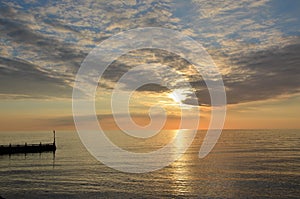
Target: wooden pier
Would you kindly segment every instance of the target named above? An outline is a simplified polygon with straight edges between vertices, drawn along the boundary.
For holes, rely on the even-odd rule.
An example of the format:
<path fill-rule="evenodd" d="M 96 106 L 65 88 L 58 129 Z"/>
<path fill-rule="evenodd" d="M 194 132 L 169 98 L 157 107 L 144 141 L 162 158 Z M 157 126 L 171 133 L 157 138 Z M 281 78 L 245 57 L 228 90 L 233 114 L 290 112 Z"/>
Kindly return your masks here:
<path fill-rule="evenodd" d="M 0 155 L 2 155 L 9 154 L 7 155 L 22 153 L 26 154 L 27 153 L 38 153 L 47 152 L 51 152 L 55 153 L 56 149 L 55 138 L 55 131 L 53 131 L 53 143 L 47 143 L 41 144 L 43 143 L 35 144 L 29 144 L 25 143 L 24 145 L 10 145 L 12 144 L 6 145 L 0 145 Z"/>

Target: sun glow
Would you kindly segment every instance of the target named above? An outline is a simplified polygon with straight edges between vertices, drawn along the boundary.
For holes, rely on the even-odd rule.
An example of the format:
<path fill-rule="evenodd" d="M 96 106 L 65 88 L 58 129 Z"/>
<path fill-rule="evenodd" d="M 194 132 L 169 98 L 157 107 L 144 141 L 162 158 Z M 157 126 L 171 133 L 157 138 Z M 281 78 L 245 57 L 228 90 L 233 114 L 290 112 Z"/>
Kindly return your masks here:
<path fill-rule="evenodd" d="M 180 89 L 176 89 L 168 95 L 171 99 L 172 99 L 177 103 L 182 104 L 182 103 L 186 98 L 186 96 L 184 90 Z"/>

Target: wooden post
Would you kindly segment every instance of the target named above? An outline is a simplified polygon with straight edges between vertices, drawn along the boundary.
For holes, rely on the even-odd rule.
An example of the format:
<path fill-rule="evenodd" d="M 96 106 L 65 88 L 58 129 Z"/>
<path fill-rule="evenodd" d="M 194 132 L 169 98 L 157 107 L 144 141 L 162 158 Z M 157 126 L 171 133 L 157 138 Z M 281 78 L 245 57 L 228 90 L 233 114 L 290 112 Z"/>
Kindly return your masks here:
<path fill-rule="evenodd" d="M 24 149 L 25 154 L 25 158 L 26 160 L 27 150 L 27 142 L 25 142 Z"/>
<path fill-rule="evenodd" d="M 55 130 L 53 130 L 53 137 L 54 135 L 53 139 L 53 143 L 55 146 Z"/>

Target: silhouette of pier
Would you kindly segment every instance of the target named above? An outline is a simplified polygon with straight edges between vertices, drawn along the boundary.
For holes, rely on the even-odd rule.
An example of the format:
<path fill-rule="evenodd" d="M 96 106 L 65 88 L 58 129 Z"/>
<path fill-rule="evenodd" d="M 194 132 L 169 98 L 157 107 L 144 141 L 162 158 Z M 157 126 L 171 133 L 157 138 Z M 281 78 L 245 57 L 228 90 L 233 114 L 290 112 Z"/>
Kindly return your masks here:
<path fill-rule="evenodd" d="M 47 152 L 51 152 L 55 153 L 56 149 L 55 136 L 55 131 L 53 131 L 53 143 L 46 143 L 42 144 L 41 142 L 38 144 L 29 144 L 25 143 L 24 145 L 10 145 L 12 144 L 6 145 L 0 145 L 0 155 L 2 155 L 9 154 L 7 155 L 22 153 L 26 154 L 27 153 L 38 153 Z"/>

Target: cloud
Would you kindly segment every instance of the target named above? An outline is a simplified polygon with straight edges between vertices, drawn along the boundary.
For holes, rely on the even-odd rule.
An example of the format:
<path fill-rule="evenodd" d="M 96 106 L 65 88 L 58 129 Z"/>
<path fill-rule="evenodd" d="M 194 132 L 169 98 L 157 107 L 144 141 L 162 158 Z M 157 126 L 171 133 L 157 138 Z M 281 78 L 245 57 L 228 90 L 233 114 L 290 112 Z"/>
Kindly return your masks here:
<path fill-rule="evenodd" d="M 73 115 L 69 115 L 65 116 L 44 118 L 39 119 L 39 123 L 40 125 L 45 124 L 54 126 L 59 128 L 62 127 L 69 126 L 73 126 L 74 124 L 74 119 Z M 129 116 L 126 114 L 119 114 L 115 115 L 109 114 L 97 114 L 96 116 L 97 118 L 100 123 L 103 121 L 102 125 L 101 123 L 101 128 L 110 127 L 107 129 L 110 129 L 112 124 L 114 125 L 112 126 L 117 126 L 115 122 L 114 117 L 118 117 L 120 122 L 124 125 L 129 125 L 123 122 L 128 120 L 122 120 L 125 119 Z M 150 123 L 150 117 L 146 114 L 134 113 L 130 116 L 134 119 L 139 119 L 144 125 L 148 124 L 149 121 Z M 84 122 L 88 123 L 93 121 L 94 117 L 94 115 L 87 115 L 85 116 L 81 116 L 76 118 L 79 119 L 84 123 Z M 172 115 L 166 115 L 168 121 L 169 120 L 175 120 L 180 121 L 182 116 L 178 115 L 174 115 L 170 114 Z M 164 117 L 166 116 L 157 114 L 158 115 L 152 115 L 155 121 L 159 118 L 166 118 Z M 191 116 L 186 115 L 185 118 L 189 118 L 191 120 L 196 120 L 195 115 L 191 115 Z M 198 116 L 202 119 L 205 119 L 205 116 L 201 115 Z M 141 122 L 137 124 L 142 125 Z"/>
<path fill-rule="evenodd" d="M 300 70 L 299 66 L 300 60 L 299 53 L 300 55 L 300 42 L 276 49 L 271 48 L 267 50 L 249 53 L 248 55 L 241 57 L 237 57 L 232 61 L 241 67 L 238 68 L 243 73 L 236 72 L 236 74 L 226 75 L 224 78 L 225 84 L 228 89 L 227 94 L 229 103 L 237 103 L 261 100 L 269 99 L 277 97 L 281 95 L 286 95 L 296 93 L 300 91 Z"/>
<path fill-rule="evenodd" d="M 14 60 L 6 58 L 0 57 L 0 87 L 1 97 L 6 98 L 10 96 L 14 99 L 18 98 L 19 100 L 23 95 L 25 99 L 26 98 L 47 98 L 51 97 L 56 98 L 58 97 L 63 98 L 68 98 L 71 94 L 72 88 L 65 83 L 63 78 L 58 78 L 50 77 L 48 73 L 38 70 L 37 66 L 26 61 L 16 59 Z"/>
<path fill-rule="evenodd" d="M 1 82 L 0 97 L 6 95 L 14 98 L 29 97 L 70 97 L 75 75 L 81 63 L 87 54 L 95 45 L 116 33 L 133 28 L 151 26 L 168 28 L 179 31 L 190 36 L 197 41 L 204 45 L 222 72 L 229 103 L 233 104 L 273 98 L 282 95 L 299 92 L 299 42 L 299 35 L 296 30 L 299 25 L 299 15 L 295 14 L 291 15 L 284 11 L 279 16 L 275 3 L 267 0 L 255 1 L 244 0 L 240 1 L 192 1 L 176 2 L 167 0 L 163 1 L 71 1 L 57 2 L 51 1 L 43 3 L 35 2 L 13 2 L 5 0 L 1 2 L 0 21 L 1 35 L 0 42 Z M 139 64 L 146 63 L 160 63 L 171 66 L 189 82 L 195 90 L 201 104 L 209 104 L 210 102 L 205 83 L 188 62 L 173 54 L 162 51 L 141 50 L 135 52 L 131 52 L 121 57 L 110 65 L 99 84 L 105 89 L 111 90 L 119 78 L 130 69 Z M 138 92 L 166 92 L 165 87 L 149 85 L 140 88 Z M 172 76 L 162 71 L 157 71 L 156 75 L 163 74 L 166 82 L 173 82 Z M 175 81 L 178 86 L 183 86 L 180 81 Z M 191 99 L 186 99 L 186 103 L 190 103 Z"/>
<path fill-rule="evenodd" d="M 58 61 L 64 60 L 64 63 L 68 63 L 68 62 L 72 64 L 72 61 L 76 62 L 77 69 L 79 67 L 78 62 L 86 56 L 87 54 L 77 49 L 76 46 L 72 45 L 49 36 L 34 31 L 29 27 L 20 21 L 6 18 L 0 18 L 0 24 L 3 28 L 5 30 L 1 33 L 3 37 L 2 39 L 6 39 L 12 41 L 13 47 L 18 51 L 20 51 L 21 57 L 30 58 L 25 55 L 22 55 L 23 51 L 22 49 L 29 50 L 36 55 L 35 59 L 44 61 L 51 60 L 51 61 L 60 60 Z"/>
<path fill-rule="evenodd" d="M 295 43 L 279 48 L 270 48 L 270 49 L 253 52 L 249 52 L 249 54 L 239 56 L 231 57 L 231 63 L 238 67 L 233 68 L 230 73 L 223 75 L 224 84 L 226 88 L 227 102 L 229 104 L 234 104 L 272 99 L 280 97 L 284 95 L 292 95 L 300 92 L 300 68 L 298 67 L 300 62 L 300 47 L 299 38 L 295 38 Z M 190 84 L 195 88 L 197 96 L 199 100 L 199 104 L 210 104 L 210 97 L 204 81 L 201 78 L 196 81 L 191 81 Z M 189 104 L 189 97 L 185 102 Z"/>
<path fill-rule="evenodd" d="M 295 43 L 279 48 L 272 48 L 260 51 L 250 52 L 247 54 L 243 54 L 230 57 L 230 62 L 236 66 L 230 73 L 223 75 L 224 83 L 227 91 L 228 103 L 233 104 L 253 101 L 264 100 L 298 92 L 300 87 L 299 78 L 300 71 L 298 66 L 300 62 L 299 56 L 300 50 L 300 45 L 296 43 L 299 38 L 295 38 Z M 130 56 L 128 55 L 117 61 L 107 73 L 104 77 L 111 80 L 117 81 L 127 70 L 136 65 L 144 63 L 160 63 L 171 66 L 179 72 L 184 74 L 185 77 L 194 89 L 199 99 L 198 103 L 204 105 L 210 104 L 210 97 L 204 81 L 195 71 L 190 68 L 191 65 L 177 56 L 173 56 L 169 53 L 164 52 L 157 50 L 144 50 L 139 53 L 135 52 Z M 138 91 L 163 92 L 169 92 L 167 88 L 157 85 L 151 85 L 147 84 L 137 90 Z M 165 78 L 165 82 L 175 82 L 171 74 Z M 135 76 L 145 78 L 153 78 L 153 75 L 142 75 Z M 158 76 L 166 73 L 158 68 L 157 70 Z M 141 61 L 132 59 L 134 57 L 142 57 Z M 184 102 L 190 104 L 191 99 L 187 98 Z M 136 79 L 132 79 L 132 84 L 136 83 Z M 131 65 L 123 66 L 124 62 Z"/>

